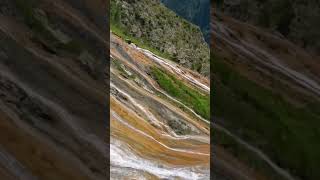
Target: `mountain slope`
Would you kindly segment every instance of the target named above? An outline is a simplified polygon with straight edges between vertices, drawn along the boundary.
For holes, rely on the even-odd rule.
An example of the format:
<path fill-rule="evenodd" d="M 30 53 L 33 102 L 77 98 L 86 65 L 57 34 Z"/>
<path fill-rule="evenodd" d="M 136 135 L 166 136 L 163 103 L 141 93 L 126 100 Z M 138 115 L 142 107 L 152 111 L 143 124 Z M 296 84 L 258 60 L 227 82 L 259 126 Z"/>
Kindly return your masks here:
<path fill-rule="evenodd" d="M 111 10 L 113 18 L 111 32 L 110 52 L 111 64 L 110 70 L 111 124 L 111 179 L 184 179 L 188 180 L 201 179 L 209 179 L 209 169 L 210 149 L 209 138 L 210 100 L 209 96 L 210 92 L 208 75 L 209 59 L 199 62 L 199 58 L 209 58 L 209 49 L 202 36 L 200 30 L 165 7 L 159 1 L 151 0 L 136 1 L 120 0 L 112 0 Z M 178 55 L 174 58 L 166 52 L 171 49 L 176 51 Z M 193 68 L 196 64 L 201 68 Z M 193 70 L 199 70 L 203 75 Z"/>
<path fill-rule="evenodd" d="M 120 38 L 111 33 L 111 76 L 110 80 L 111 88 L 111 179 L 127 178 L 131 177 L 139 179 L 147 178 L 162 179 L 160 178 L 173 179 L 209 179 L 209 126 L 208 122 L 198 115 L 195 107 L 196 103 L 191 105 L 188 98 L 192 98 L 196 102 L 205 103 L 199 107 L 210 108 L 209 100 L 208 81 L 204 77 L 167 60 L 159 57 L 144 49 L 126 43 Z M 209 111 L 204 111 L 209 115 Z M 181 93 L 176 94 L 177 91 Z"/>
<path fill-rule="evenodd" d="M 320 101 L 320 95 L 319 58 L 305 49 L 298 46 L 291 41 L 282 37 L 267 29 L 237 20 L 225 13 L 213 10 L 212 17 L 212 76 L 216 93 L 214 97 L 214 113 L 218 125 L 215 142 L 227 152 L 240 161 L 253 168 L 255 172 L 260 174 L 267 179 L 318 179 L 320 174 L 317 170 L 320 148 L 317 142 L 319 137 Z"/>
<path fill-rule="evenodd" d="M 185 1 L 177 0 L 161 0 L 161 2 L 166 5 L 165 6 L 169 8 L 175 12 L 182 17 L 193 23 L 198 26 L 199 26 L 207 42 L 211 41 L 210 40 L 210 15 L 209 17 L 210 11 L 210 0 L 183 0 Z"/>
<path fill-rule="evenodd" d="M 5 0 L 0 3 L 0 114 L 0 128 L 1 135 L 0 142 L 0 150 L 1 158 L 0 165 L 1 173 L 5 172 L 10 179 L 103 179 L 107 177 L 105 170 L 107 157 L 105 138 L 105 130 L 107 123 L 104 118 L 107 114 L 106 77 L 106 45 L 108 40 L 103 28 L 106 4 L 101 1 L 84 1 L 60 0 L 55 1 L 45 0 L 34 0 L 30 1 L 16 0 Z M 101 9 L 96 7 L 105 7 Z"/>
<path fill-rule="evenodd" d="M 195 70 L 206 76 L 209 76 L 209 47 L 205 42 L 201 32 L 198 27 L 178 16 L 175 13 L 164 6 L 158 0 L 143 0 L 139 1 L 119 0 L 111 0 L 111 19 L 112 29 L 116 34 L 126 36 L 138 45 L 150 48 L 159 55 L 166 57 L 177 62 L 185 67 Z"/>

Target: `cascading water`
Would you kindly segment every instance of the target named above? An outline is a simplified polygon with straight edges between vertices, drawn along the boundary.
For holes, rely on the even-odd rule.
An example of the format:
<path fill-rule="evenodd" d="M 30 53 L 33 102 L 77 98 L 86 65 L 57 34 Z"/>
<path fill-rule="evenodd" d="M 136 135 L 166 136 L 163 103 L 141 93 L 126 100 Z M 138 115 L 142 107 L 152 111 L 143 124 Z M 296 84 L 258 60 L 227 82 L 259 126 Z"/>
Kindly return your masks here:
<path fill-rule="evenodd" d="M 148 74 L 150 67 L 158 67 L 170 73 L 178 78 L 185 84 L 206 94 L 210 93 L 209 81 L 200 75 L 194 77 L 194 72 L 183 68 L 176 64 L 153 54 L 149 51 L 126 43 L 120 38 L 111 33 L 111 70 L 110 68 L 111 76 L 110 80 L 111 96 L 110 100 L 111 108 L 111 142 L 110 146 L 111 172 L 111 179 L 124 179 L 128 178 L 139 179 L 204 179 L 209 179 L 210 140 L 209 133 L 209 122 L 194 112 L 194 110 L 173 97 L 160 88 L 154 78 Z M 180 128 L 183 130 L 178 131 L 174 128 Z"/>

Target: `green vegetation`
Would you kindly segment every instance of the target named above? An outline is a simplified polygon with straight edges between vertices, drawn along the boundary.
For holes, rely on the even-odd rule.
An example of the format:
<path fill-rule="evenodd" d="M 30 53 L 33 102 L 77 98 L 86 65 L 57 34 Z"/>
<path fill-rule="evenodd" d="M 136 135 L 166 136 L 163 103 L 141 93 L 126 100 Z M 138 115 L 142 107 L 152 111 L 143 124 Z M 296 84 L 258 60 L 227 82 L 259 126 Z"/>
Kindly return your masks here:
<path fill-rule="evenodd" d="M 210 0 L 190 0 L 186 1 L 176 0 L 160 0 L 163 4 L 171 10 L 188 21 L 191 22 L 196 25 L 201 29 L 202 33 L 205 38 L 206 42 L 208 42 L 209 44 L 210 38 Z"/>
<path fill-rule="evenodd" d="M 113 58 L 109 58 L 111 59 L 111 66 L 113 66 L 119 71 L 122 76 L 128 79 L 132 79 L 133 80 L 137 77 L 136 74 L 132 73 L 133 74 L 128 74 L 128 72 L 124 64 L 121 63 L 120 60 L 117 60 Z"/>
<path fill-rule="evenodd" d="M 213 75 L 213 81 L 215 84 L 213 92 L 214 102 L 214 114 L 225 119 L 227 128 L 234 132 L 247 141 L 263 150 L 274 162 L 287 169 L 293 174 L 298 176 L 303 179 L 320 179 L 320 172 L 318 171 L 320 156 L 320 146 L 319 142 L 320 134 L 320 114 L 318 108 L 310 109 L 308 105 L 304 107 L 296 107 L 277 94 L 245 78 L 222 59 L 213 55 L 211 64 Z M 238 149 L 234 143 L 226 143 L 234 149 Z M 217 143 L 224 145 L 223 138 Z M 257 161 L 256 158 L 248 158 L 253 162 Z M 241 158 L 250 157 L 248 156 L 237 155 Z"/>
<path fill-rule="evenodd" d="M 186 85 L 182 82 L 171 75 L 158 68 L 154 67 L 151 69 L 152 75 L 153 75 L 160 86 L 162 88 L 170 95 L 174 97 L 189 107 L 193 109 L 196 113 L 200 115 L 204 118 L 206 119 L 210 119 L 210 99 L 209 95 L 206 95 L 202 94 L 198 91 Z"/>
<path fill-rule="evenodd" d="M 115 23 L 111 23 L 110 26 L 112 32 L 118 36 L 125 40 L 129 40 L 133 43 L 140 47 L 141 48 L 146 49 L 161 57 L 173 60 L 175 60 L 175 57 L 171 56 L 168 54 L 164 52 L 162 52 L 155 48 L 152 48 L 151 45 L 148 44 L 146 40 L 142 40 L 142 38 L 136 38 L 132 36 L 128 33 L 123 30 L 125 28 L 121 28 Z"/>
<path fill-rule="evenodd" d="M 122 38 L 122 39 L 126 39 L 131 41 L 133 43 L 140 47 L 148 50 L 159 56 L 163 57 L 168 59 L 175 60 L 175 57 L 159 50 L 151 45 L 146 38 L 142 37 L 138 38 L 135 37 L 130 33 L 126 30 L 127 28 L 122 26 L 120 22 L 121 20 L 121 10 L 120 5 L 116 4 L 116 2 L 115 1 L 111 1 L 110 16 L 110 27 L 113 33 Z"/>
<path fill-rule="evenodd" d="M 127 0 L 111 0 L 110 5 L 110 24 L 112 32 L 124 39 L 129 40 L 140 47 L 147 49 L 162 57 L 175 61 L 186 67 L 197 71 L 207 76 L 209 75 L 209 48 L 205 41 L 200 28 L 194 25 L 180 17 L 172 11 L 167 8 L 158 1 L 154 0 L 128 1 Z"/>

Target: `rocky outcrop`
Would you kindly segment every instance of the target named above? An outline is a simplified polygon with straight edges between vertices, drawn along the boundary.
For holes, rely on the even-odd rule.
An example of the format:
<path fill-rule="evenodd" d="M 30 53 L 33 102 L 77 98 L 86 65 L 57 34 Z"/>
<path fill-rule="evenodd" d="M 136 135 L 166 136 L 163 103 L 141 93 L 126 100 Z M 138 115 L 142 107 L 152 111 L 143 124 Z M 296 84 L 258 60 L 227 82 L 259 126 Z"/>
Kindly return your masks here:
<path fill-rule="evenodd" d="M 160 3 L 158 0 L 141 0 L 137 1 L 133 0 L 111 0 L 111 24 L 121 30 L 125 34 L 136 39 L 146 46 L 169 56 L 171 60 L 175 61 L 186 67 L 197 71 L 209 77 L 209 49 L 199 28 L 180 17 Z"/>
<path fill-rule="evenodd" d="M 55 1 L 47 0 L 34 0 L 30 1 L 16 0 L 5 0 L 0 2 L 0 124 L 0 154 L 6 161 L 0 161 L 1 172 L 12 179 L 106 179 L 107 157 L 106 129 L 107 125 L 108 105 L 107 84 L 105 84 L 107 63 L 106 59 L 108 39 L 106 26 L 101 25 L 105 23 L 106 4 L 102 1 L 85 1 L 59 0 Z"/>

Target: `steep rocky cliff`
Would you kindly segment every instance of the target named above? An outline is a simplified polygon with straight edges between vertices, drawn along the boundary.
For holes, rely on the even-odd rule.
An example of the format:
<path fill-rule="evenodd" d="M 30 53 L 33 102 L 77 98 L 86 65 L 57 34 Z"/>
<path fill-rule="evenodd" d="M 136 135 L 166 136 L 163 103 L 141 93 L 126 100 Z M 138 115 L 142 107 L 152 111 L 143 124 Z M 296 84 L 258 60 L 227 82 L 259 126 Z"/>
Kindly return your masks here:
<path fill-rule="evenodd" d="M 175 14 L 175 13 L 167 8 L 157 0 L 111 0 L 111 29 L 117 34 L 123 34 L 140 46 L 147 47 L 159 55 L 167 57 L 172 60 L 177 62 L 185 67 L 195 70 L 209 77 L 209 49 L 199 28 Z"/>
<path fill-rule="evenodd" d="M 0 178 L 15 179 L 106 179 L 107 146 L 105 142 L 107 121 L 107 84 L 105 84 L 108 52 L 106 48 L 108 44 L 106 20 L 106 2 L 98 0 L 32 0 L 28 1 L 20 0 L 1 0 L 0 5 L 0 139 Z"/>

